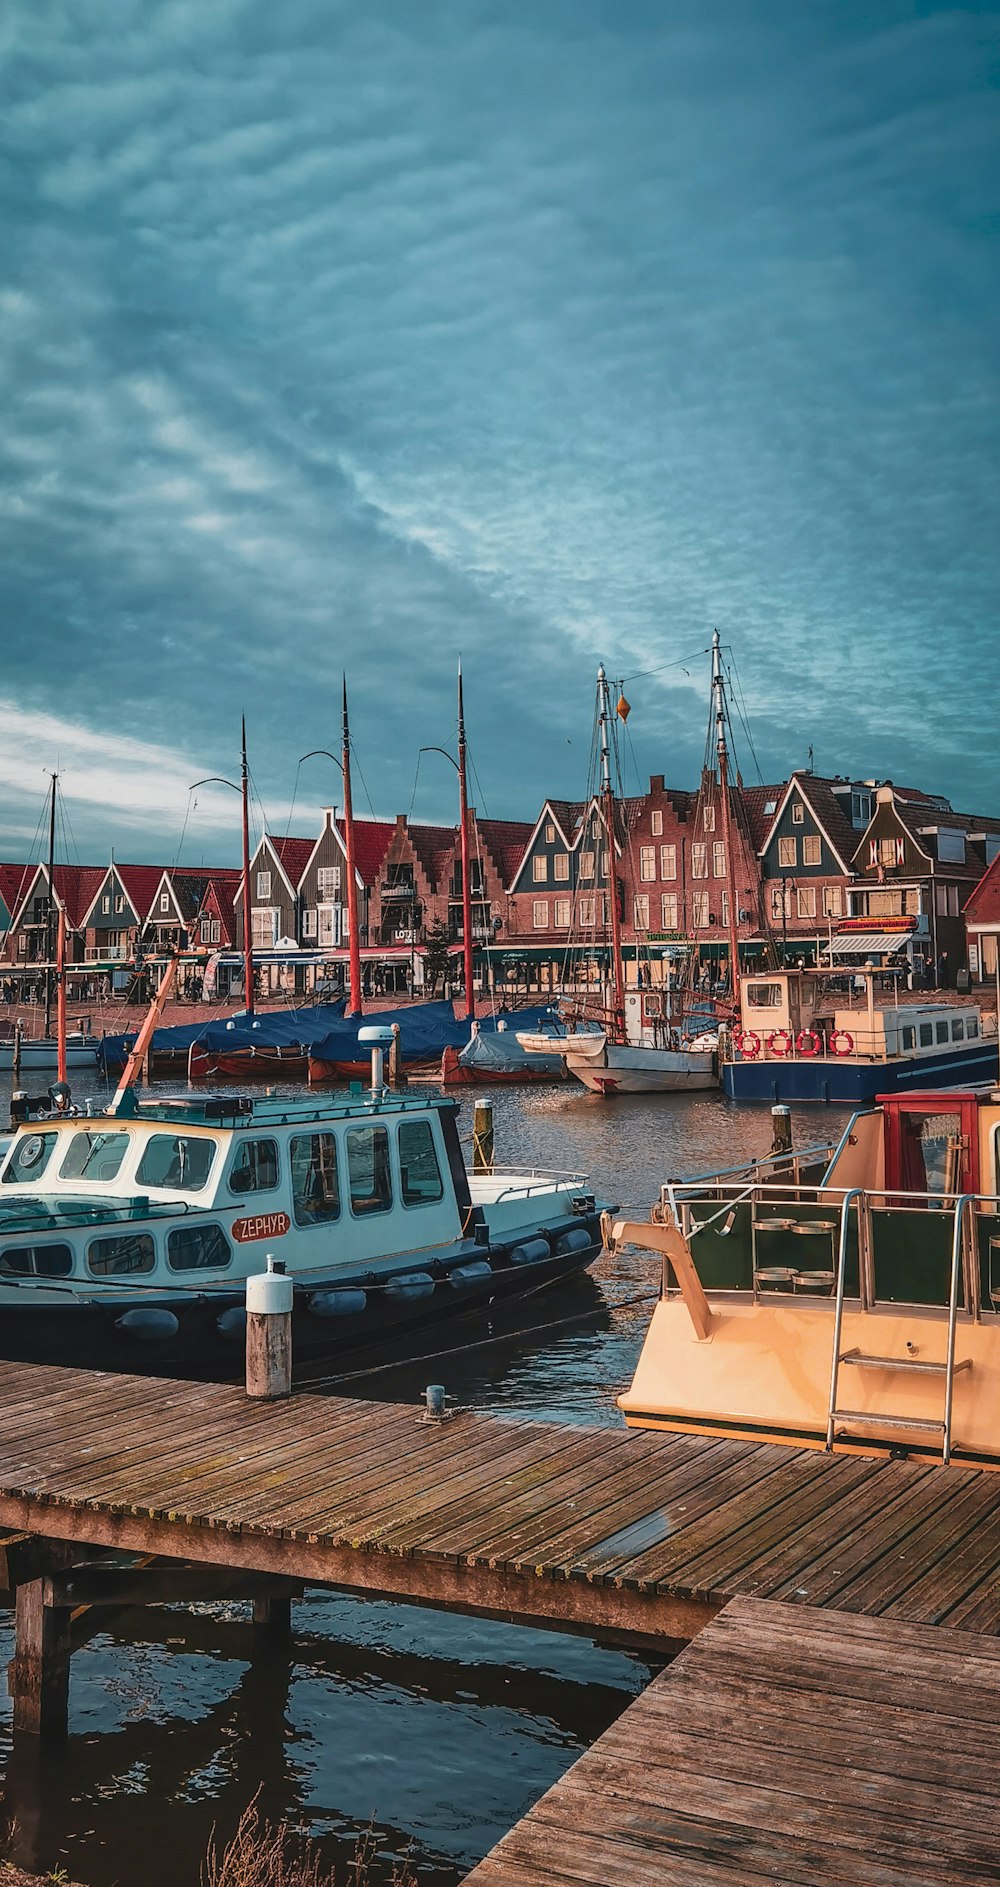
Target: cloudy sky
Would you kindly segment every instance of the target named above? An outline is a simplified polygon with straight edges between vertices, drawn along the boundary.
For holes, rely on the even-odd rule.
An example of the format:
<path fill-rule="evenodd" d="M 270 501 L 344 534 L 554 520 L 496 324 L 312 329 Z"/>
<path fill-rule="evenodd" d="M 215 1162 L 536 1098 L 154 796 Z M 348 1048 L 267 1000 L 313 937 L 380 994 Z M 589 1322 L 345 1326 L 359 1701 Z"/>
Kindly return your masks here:
<path fill-rule="evenodd" d="M 629 677 L 630 732 L 638 768 L 692 784 L 704 749 L 706 649 L 714 623 L 733 652 L 765 778 L 802 763 L 926 784 L 967 809 L 1000 811 L 994 720 L 998 661 L 999 7 L 914 0 L 105 0 L 8 0 L 0 16 L 0 584 L 0 846 L 13 858 L 30 849 L 48 766 L 60 765 L 80 854 L 174 858 L 236 855 L 229 796 L 204 794 L 184 825 L 192 779 L 236 767 L 239 713 L 247 711 L 255 783 L 278 831 L 285 829 L 299 755 L 337 740 L 339 671 L 348 669 L 356 747 L 376 812 L 409 810 L 419 745 L 449 740 L 456 660 L 462 651 L 479 804 L 495 815 L 533 817 L 544 794 L 584 790 L 596 662 Z M 329 763 L 311 761 L 300 777 L 294 826 L 336 795 Z M 451 771 L 432 759 L 421 766 L 416 812 L 450 815 Z"/>

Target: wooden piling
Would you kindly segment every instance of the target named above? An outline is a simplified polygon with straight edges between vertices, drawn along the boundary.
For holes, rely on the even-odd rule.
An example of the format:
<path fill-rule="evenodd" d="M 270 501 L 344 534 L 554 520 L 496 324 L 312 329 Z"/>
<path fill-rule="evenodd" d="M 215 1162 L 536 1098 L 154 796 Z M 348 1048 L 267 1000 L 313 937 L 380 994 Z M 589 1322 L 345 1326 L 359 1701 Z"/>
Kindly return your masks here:
<path fill-rule="evenodd" d="M 473 1130 L 473 1160 L 474 1172 L 492 1172 L 494 1160 L 494 1128 L 492 1104 L 483 1101 L 475 1103 Z"/>
<path fill-rule="evenodd" d="M 291 1600 L 284 1596 L 263 1596 L 253 1600 L 253 1624 L 258 1633 L 272 1640 L 287 1639 L 291 1634 Z"/>
<path fill-rule="evenodd" d="M 403 1085 L 401 1077 L 400 1025 L 395 1022 L 392 1026 L 392 1040 L 389 1050 L 389 1071 L 388 1076 L 390 1088 L 397 1089 Z"/>
<path fill-rule="evenodd" d="M 13 1088 L 17 1087 L 20 1076 L 21 1064 L 23 1024 L 22 1020 L 19 1016 L 15 1022 L 12 1065 Z"/>
<path fill-rule="evenodd" d="M 67 1735 L 70 1643 L 70 1610 L 52 1603 L 51 1581 L 40 1577 L 17 1587 L 15 1606 L 15 1656 L 8 1670 L 8 1687 L 13 1700 L 14 1731 L 37 1736 L 47 1741 L 59 1741 Z"/>
<path fill-rule="evenodd" d="M 291 1319 L 293 1296 L 292 1280 L 285 1275 L 283 1264 L 268 1255 L 266 1272 L 248 1276 L 246 1288 L 246 1393 L 249 1398 L 270 1400 L 286 1397 L 291 1393 L 292 1361 Z"/>
<path fill-rule="evenodd" d="M 769 1153 L 775 1155 L 790 1152 L 792 1148 L 792 1133 L 790 1111 L 787 1106 L 778 1104 L 771 1108 L 772 1127 L 772 1141 Z"/>

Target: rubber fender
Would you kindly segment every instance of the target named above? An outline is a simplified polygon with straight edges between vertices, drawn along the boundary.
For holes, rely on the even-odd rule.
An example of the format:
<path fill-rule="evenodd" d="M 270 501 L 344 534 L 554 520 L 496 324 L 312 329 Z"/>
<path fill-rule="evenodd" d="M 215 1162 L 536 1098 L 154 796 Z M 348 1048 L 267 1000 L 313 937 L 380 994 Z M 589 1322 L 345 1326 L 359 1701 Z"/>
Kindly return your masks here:
<path fill-rule="evenodd" d="M 367 1304 L 367 1293 L 361 1288 L 342 1287 L 316 1291 L 308 1299 L 308 1309 L 314 1315 L 325 1318 L 362 1314 Z"/>
<path fill-rule="evenodd" d="M 484 1260 L 456 1266 L 447 1273 L 448 1282 L 458 1287 L 472 1286 L 490 1279 L 493 1275 L 492 1266 Z"/>
<path fill-rule="evenodd" d="M 136 1307 L 128 1311 L 116 1320 L 115 1328 L 142 1341 L 165 1341 L 177 1336 L 180 1326 L 178 1317 L 169 1309 L 153 1307 Z"/>
<path fill-rule="evenodd" d="M 216 1328 L 219 1335 L 228 1340 L 245 1339 L 246 1329 L 246 1311 L 244 1305 L 233 1305 L 221 1312 L 216 1320 Z"/>
<path fill-rule="evenodd" d="M 387 1280 L 385 1287 L 387 1295 L 398 1298 L 413 1299 L 427 1296 L 433 1293 L 435 1286 L 433 1277 L 428 1272 L 413 1272 L 401 1274 Z"/>
<path fill-rule="evenodd" d="M 567 1255 L 590 1248 L 595 1242 L 591 1233 L 583 1227 L 577 1227 L 563 1233 L 556 1239 L 553 1249 L 555 1255 Z"/>
<path fill-rule="evenodd" d="M 551 1249 L 547 1239 L 538 1237 L 514 1246 L 509 1253 L 512 1264 L 532 1264 L 541 1262 L 551 1257 Z"/>

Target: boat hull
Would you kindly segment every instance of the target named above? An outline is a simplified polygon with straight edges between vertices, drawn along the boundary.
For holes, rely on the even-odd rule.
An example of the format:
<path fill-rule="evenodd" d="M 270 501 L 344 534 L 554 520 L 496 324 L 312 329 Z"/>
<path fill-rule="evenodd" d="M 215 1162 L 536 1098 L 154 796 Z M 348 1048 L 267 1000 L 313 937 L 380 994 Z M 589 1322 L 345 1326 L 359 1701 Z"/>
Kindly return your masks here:
<path fill-rule="evenodd" d="M 58 1065 L 58 1048 L 55 1041 L 43 1040 L 22 1040 L 20 1047 L 20 1068 L 23 1073 L 36 1070 L 49 1070 L 56 1072 Z M 66 1070 L 97 1067 L 97 1044 L 85 1043 L 68 1043 L 66 1049 Z M 12 1043 L 2 1043 L 0 1047 L 0 1069 L 12 1071 L 14 1064 L 14 1047 Z"/>
<path fill-rule="evenodd" d="M 902 1057 L 880 1062 L 830 1057 L 728 1061 L 721 1072 L 726 1095 L 737 1101 L 765 1101 L 771 1103 L 815 1102 L 848 1105 L 869 1103 L 879 1095 L 996 1080 L 998 1073 L 998 1039 L 980 1037 L 973 1046 L 951 1052 L 943 1050 L 940 1056 Z"/>
<path fill-rule="evenodd" d="M 593 1092 L 608 1096 L 620 1093 L 667 1093 L 705 1090 L 718 1087 L 717 1059 L 712 1051 L 682 1051 L 611 1044 L 601 1035 L 583 1033 L 575 1040 L 571 1035 L 559 1041 L 558 1050 L 567 1070 Z M 545 1038 L 547 1053 L 552 1054 L 552 1037 Z M 532 1038 L 519 1038 L 527 1048 Z"/>

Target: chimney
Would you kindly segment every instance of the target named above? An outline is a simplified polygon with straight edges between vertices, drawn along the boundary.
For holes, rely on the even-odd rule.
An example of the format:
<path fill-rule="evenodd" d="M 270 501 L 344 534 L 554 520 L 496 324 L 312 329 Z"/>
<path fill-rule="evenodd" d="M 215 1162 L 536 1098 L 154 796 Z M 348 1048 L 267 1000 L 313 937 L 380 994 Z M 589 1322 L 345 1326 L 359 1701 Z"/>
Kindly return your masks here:
<path fill-rule="evenodd" d="M 661 775 L 651 775 L 649 778 L 649 789 L 650 793 L 662 793 L 664 790 L 664 782 L 665 776 Z"/>

